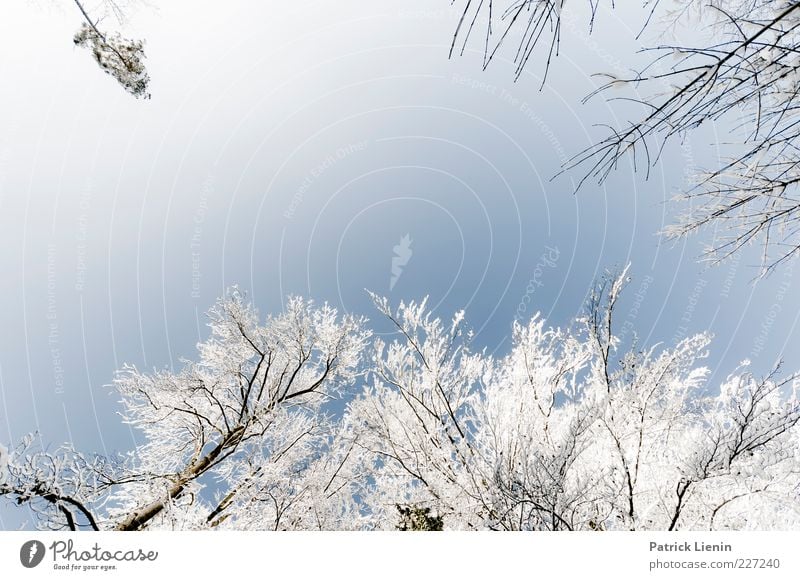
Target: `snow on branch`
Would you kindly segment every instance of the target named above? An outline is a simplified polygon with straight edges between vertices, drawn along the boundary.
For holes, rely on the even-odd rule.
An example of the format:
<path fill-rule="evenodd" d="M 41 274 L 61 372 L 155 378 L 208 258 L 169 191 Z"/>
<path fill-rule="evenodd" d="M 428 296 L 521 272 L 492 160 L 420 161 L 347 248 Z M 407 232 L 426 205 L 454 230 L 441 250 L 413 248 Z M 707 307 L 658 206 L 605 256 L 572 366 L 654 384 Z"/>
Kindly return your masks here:
<path fill-rule="evenodd" d="M 385 299 L 373 296 L 378 312 L 394 326 L 394 334 L 373 340 L 364 320 L 297 297 L 289 298 L 282 313 L 262 319 L 244 294 L 233 288 L 209 310 L 209 337 L 198 345 L 198 356 L 176 371 L 123 368 L 114 383 L 124 408 L 123 417 L 141 436 L 141 444 L 115 459 L 84 455 L 67 445 L 52 451 L 40 448 L 31 435 L 11 451 L 0 446 L 0 496 L 33 509 L 44 529 L 425 530 L 589 530 L 800 529 L 800 407 L 796 375 L 782 376 L 778 368 L 763 378 L 754 377 L 745 362 L 717 387 L 708 384 L 709 370 L 703 365 L 712 339 L 704 332 L 673 345 L 624 348 L 615 335 L 614 307 L 623 299 L 628 267 L 598 283 L 588 302 L 586 315 L 564 328 L 551 328 L 540 315 L 514 325 L 511 349 L 501 357 L 474 350 L 461 312 L 444 321 L 424 301 L 402 303 L 395 309 Z"/>
<path fill-rule="evenodd" d="M 640 104 L 642 115 L 619 126 L 607 126 L 608 135 L 571 158 L 563 168 L 582 172 L 581 186 L 588 178 L 603 183 L 623 158 L 630 158 L 636 170 L 648 176 L 669 142 L 684 139 L 692 130 L 722 120 L 733 125 L 729 142 L 720 144 L 724 157 L 718 165 L 702 171 L 690 166 L 694 182 L 683 187 L 675 202 L 685 202 L 686 210 L 663 233 L 673 237 L 686 236 L 707 226 L 715 231 L 703 258 L 716 263 L 754 242 L 762 246 L 762 275 L 800 253 L 800 122 L 800 2 L 759 0 L 683 0 L 662 5 L 658 0 L 643 0 L 646 27 L 654 28 L 663 42 L 644 51 L 651 56 L 647 65 L 631 73 L 597 71 L 601 85 L 586 98 L 605 94 L 609 100 Z M 573 21 L 574 1 L 565 9 L 563 0 L 516 0 L 506 3 L 467 0 L 453 39 L 451 54 L 460 46 L 462 53 L 477 26 L 484 26 L 484 68 L 510 43 L 518 77 L 529 64 L 537 48 L 544 44 L 545 74 L 550 68 L 560 47 L 562 26 Z M 669 42 L 674 24 L 708 27 L 710 40 L 697 46 Z M 601 4 L 599 0 L 588 0 L 590 32 Z"/>

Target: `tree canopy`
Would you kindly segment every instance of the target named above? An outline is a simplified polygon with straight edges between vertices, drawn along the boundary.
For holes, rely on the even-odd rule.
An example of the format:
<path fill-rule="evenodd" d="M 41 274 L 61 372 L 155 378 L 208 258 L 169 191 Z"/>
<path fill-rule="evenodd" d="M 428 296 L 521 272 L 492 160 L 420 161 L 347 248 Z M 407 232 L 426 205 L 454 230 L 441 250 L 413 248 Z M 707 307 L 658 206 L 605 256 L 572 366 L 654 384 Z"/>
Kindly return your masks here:
<path fill-rule="evenodd" d="M 625 274 L 598 285 L 583 316 L 567 328 L 550 328 L 540 316 L 514 325 L 512 350 L 498 358 L 473 349 L 461 312 L 448 321 L 434 316 L 424 300 L 391 307 L 386 299 L 374 297 L 378 312 L 396 327 L 393 339 L 373 338 L 365 319 L 337 313 L 332 307 L 293 297 L 282 314 L 261 321 L 252 305 L 234 289 L 209 311 L 210 335 L 179 371 L 144 372 L 125 366 L 114 381 L 127 421 L 144 437 L 140 446 L 114 458 L 85 454 L 67 445 L 53 451 L 40 450 L 30 436 L 11 450 L 0 449 L 0 496 L 35 510 L 44 529 L 265 529 L 372 530 L 376 529 L 571 530 L 800 529 L 800 407 L 794 374 L 780 379 L 777 369 L 762 379 L 749 374 L 746 361 L 719 385 L 707 385 L 708 369 L 702 365 L 711 341 L 707 333 L 686 338 L 671 348 L 656 346 L 624 350 L 614 334 L 613 311 L 626 280 Z"/>

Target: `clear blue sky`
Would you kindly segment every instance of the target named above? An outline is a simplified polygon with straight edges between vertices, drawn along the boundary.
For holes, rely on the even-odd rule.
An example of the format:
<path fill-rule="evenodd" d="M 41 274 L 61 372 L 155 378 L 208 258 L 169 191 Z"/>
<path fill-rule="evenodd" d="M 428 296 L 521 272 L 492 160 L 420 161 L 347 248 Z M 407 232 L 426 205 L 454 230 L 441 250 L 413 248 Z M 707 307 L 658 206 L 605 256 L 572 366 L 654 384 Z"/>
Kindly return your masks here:
<path fill-rule="evenodd" d="M 641 13 L 603 12 L 591 38 L 582 26 L 564 29 L 563 49 L 542 91 L 539 65 L 514 84 L 512 64 L 499 60 L 484 73 L 477 52 L 448 62 L 447 46 L 458 15 L 447 0 L 258 3 L 169 1 L 135 12 L 129 32 L 146 38 L 153 99 L 139 102 L 126 94 L 70 41 L 80 21 L 69 3 L 41 10 L 24 1 L 4 8 L 0 25 L 0 297 L 0 441 L 8 443 L 35 429 L 46 443 L 73 442 L 79 449 L 110 453 L 131 449 L 133 434 L 118 420 L 115 394 L 107 386 L 124 362 L 143 368 L 178 367 L 205 333 L 203 313 L 229 284 L 246 288 L 263 313 L 278 311 L 287 294 L 301 294 L 374 317 L 365 288 L 398 300 L 428 296 L 443 317 L 464 306 L 479 345 L 503 353 L 512 321 L 540 309 L 554 325 L 564 325 L 578 313 L 592 281 L 606 269 L 632 262 L 633 281 L 619 311 L 620 330 L 630 339 L 635 328 L 642 342 L 672 344 L 682 336 L 710 328 L 716 337 L 709 363 L 717 377 L 733 371 L 738 361 L 750 357 L 759 373 L 783 356 L 789 369 L 799 368 L 797 323 L 800 295 L 790 267 L 754 285 L 758 253 L 747 251 L 737 260 L 710 270 L 696 261 L 713 231 L 680 243 L 660 243 L 656 232 L 674 219 L 675 207 L 665 203 L 682 184 L 688 165 L 713 165 L 718 143 L 729 139 L 729 125 L 719 124 L 668 148 L 647 182 L 624 163 L 602 188 L 591 183 L 574 196 L 575 173 L 552 180 L 563 160 L 603 135 L 594 123 L 621 123 L 623 111 L 598 100 L 582 106 L 579 100 L 599 82 L 590 73 L 631 64 Z M 20 514 L 1 509 L 0 529 L 21 525 Z M 407 236 L 400 267 L 393 271 L 394 248 Z"/>

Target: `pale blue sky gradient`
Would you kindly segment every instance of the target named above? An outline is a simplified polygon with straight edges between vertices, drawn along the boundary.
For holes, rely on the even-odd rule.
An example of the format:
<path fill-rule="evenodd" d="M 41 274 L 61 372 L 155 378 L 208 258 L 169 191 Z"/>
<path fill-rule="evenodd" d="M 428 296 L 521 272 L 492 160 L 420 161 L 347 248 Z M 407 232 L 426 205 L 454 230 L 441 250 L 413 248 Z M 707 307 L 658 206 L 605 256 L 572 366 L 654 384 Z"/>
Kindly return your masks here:
<path fill-rule="evenodd" d="M 124 362 L 143 368 L 179 367 L 205 332 L 203 312 L 232 283 L 244 288 L 264 313 L 279 311 L 287 294 L 302 294 L 374 318 L 365 287 L 396 301 L 427 296 L 443 317 L 464 306 L 480 347 L 503 353 L 512 321 L 540 309 L 554 325 L 566 325 L 578 312 L 593 281 L 605 270 L 631 262 L 633 280 L 619 310 L 619 326 L 628 339 L 635 327 L 642 342 L 672 344 L 685 334 L 710 329 L 717 336 L 708 362 L 717 377 L 732 372 L 740 359 L 751 358 L 758 373 L 783 356 L 789 369 L 800 367 L 797 328 L 799 295 L 791 266 L 754 285 L 759 253 L 747 250 L 740 259 L 709 270 L 695 261 L 714 232 L 664 245 L 655 233 L 674 219 L 676 208 L 666 203 L 683 183 L 687 165 L 714 165 L 718 142 L 727 140 L 730 123 L 711 126 L 668 148 L 647 182 L 624 163 L 601 188 L 590 182 L 575 196 L 576 173 L 552 179 L 565 159 L 604 135 L 595 122 L 623 123 L 625 110 L 597 99 L 583 106 L 579 100 L 599 83 L 590 73 L 630 63 L 641 14 L 603 12 L 590 38 L 582 27 L 564 31 L 563 51 L 542 91 L 539 65 L 513 83 L 513 65 L 500 59 L 484 73 L 477 51 L 448 62 L 446 50 L 458 15 L 446 0 L 259 3 L 179 1 L 136 12 L 128 32 L 146 38 L 153 100 L 135 101 L 70 41 L 80 19 L 71 6 L 39 10 L 22 1 L 5 8 L 0 27 L 0 375 L 0 441 L 7 443 L 37 429 L 47 444 L 72 441 L 78 449 L 108 453 L 131 449 L 134 435 L 118 420 L 116 397 L 107 386 Z M 408 234 L 412 254 L 391 290 L 393 249 Z M 0 529 L 24 524 L 19 513 L 1 509 Z"/>

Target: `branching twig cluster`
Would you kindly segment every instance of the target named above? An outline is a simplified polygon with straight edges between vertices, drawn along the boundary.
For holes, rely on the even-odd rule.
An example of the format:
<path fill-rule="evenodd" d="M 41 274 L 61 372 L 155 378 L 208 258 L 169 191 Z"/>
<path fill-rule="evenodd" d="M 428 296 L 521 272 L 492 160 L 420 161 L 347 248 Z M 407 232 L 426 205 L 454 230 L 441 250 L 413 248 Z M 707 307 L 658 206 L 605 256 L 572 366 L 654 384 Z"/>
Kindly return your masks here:
<path fill-rule="evenodd" d="M 750 242 L 759 241 L 763 248 L 764 273 L 800 252 L 800 188 L 800 173 L 798 95 L 800 88 L 800 2 L 783 0 L 717 0 L 707 3 L 696 0 L 683 0 L 663 18 L 673 20 L 691 17 L 711 25 L 715 43 L 698 47 L 664 44 L 648 50 L 654 55 L 650 65 L 627 78 L 614 74 L 600 74 L 606 81 L 594 94 L 630 86 L 636 96 L 624 100 L 638 102 L 646 113 L 623 127 L 609 127 L 610 135 L 573 157 L 564 168 L 584 171 L 582 183 L 591 177 L 602 183 L 625 156 L 632 156 L 634 165 L 648 173 L 668 142 L 704 124 L 724 119 L 736 124 L 728 146 L 732 153 L 722 165 L 697 175 L 696 183 L 681 195 L 690 202 L 690 208 L 666 233 L 671 236 L 684 236 L 704 226 L 713 226 L 719 231 L 706 256 L 713 261 L 728 257 Z M 563 3 L 556 0 L 519 0 L 499 14 L 495 2 L 469 0 L 464 3 L 464 13 L 453 40 L 464 46 L 481 16 L 485 21 L 484 67 L 511 36 L 518 38 L 515 50 L 516 75 L 520 74 L 538 45 L 548 45 L 544 68 L 549 69 L 560 42 Z M 647 22 L 655 21 L 659 1 L 644 1 L 649 10 Z M 589 0 L 591 27 L 600 0 Z M 503 23 L 503 31 L 497 35 L 495 21 Z"/>

